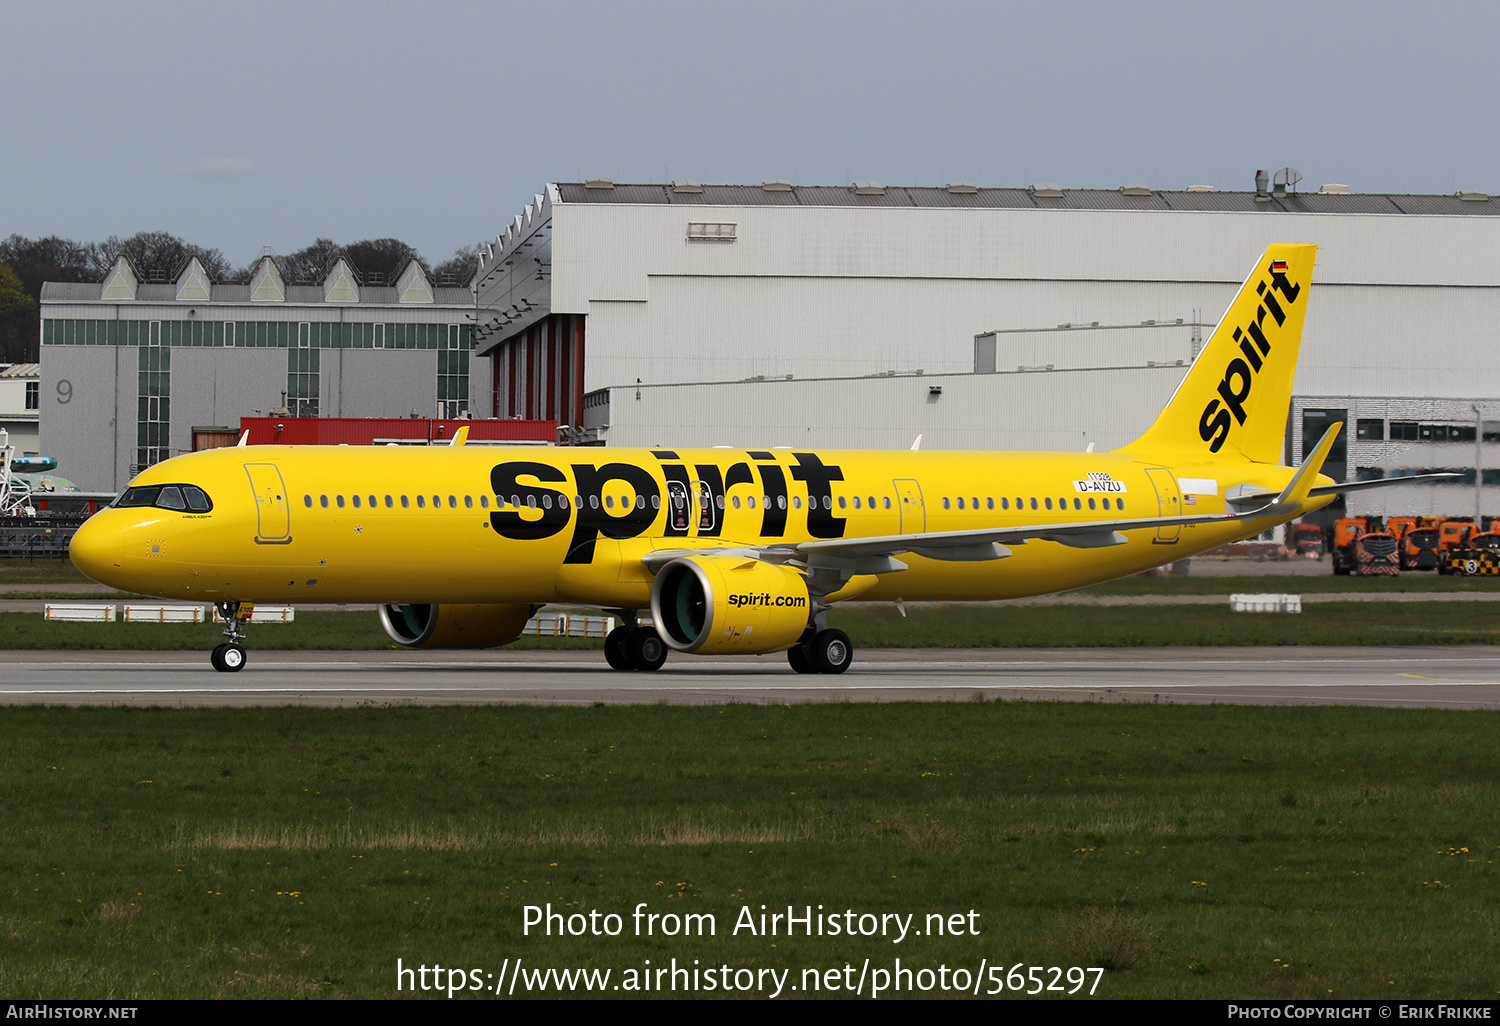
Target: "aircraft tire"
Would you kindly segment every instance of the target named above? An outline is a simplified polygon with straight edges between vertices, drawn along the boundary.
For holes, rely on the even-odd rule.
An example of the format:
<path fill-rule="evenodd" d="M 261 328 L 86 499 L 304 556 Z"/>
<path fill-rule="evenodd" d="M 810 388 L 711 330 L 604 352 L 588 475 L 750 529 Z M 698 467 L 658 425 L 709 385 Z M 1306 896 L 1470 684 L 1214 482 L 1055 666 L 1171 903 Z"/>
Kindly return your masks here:
<path fill-rule="evenodd" d="M 618 671 L 628 671 L 633 669 L 634 665 L 630 652 L 633 628 L 622 625 L 614 629 L 606 636 L 604 649 L 606 661 L 610 667 Z"/>
<path fill-rule="evenodd" d="M 837 629 L 827 629 L 815 635 L 809 646 L 811 658 L 817 672 L 828 674 L 840 674 L 846 671 L 852 662 L 853 650 L 852 643 L 847 634 Z"/>
<path fill-rule="evenodd" d="M 634 669 L 647 672 L 655 671 L 665 663 L 668 652 L 667 647 L 653 627 L 639 626 L 634 629 L 629 645 L 629 651 Z"/>
<path fill-rule="evenodd" d="M 211 658 L 216 670 L 223 672 L 239 672 L 246 663 L 246 653 L 243 647 L 237 644 L 224 644 L 215 649 L 215 658 Z"/>
<path fill-rule="evenodd" d="M 800 674 L 810 674 L 819 672 L 814 664 L 806 646 L 800 643 L 793 646 L 786 651 L 789 664 L 794 671 Z"/>
<path fill-rule="evenodd" d="M 222 672 L 226 672 L 222 658 L 224 649 L 227 648 L 227 643 L 221 643 L 212 650 L 210 658 L 211 665 L 215 671 Z"/>

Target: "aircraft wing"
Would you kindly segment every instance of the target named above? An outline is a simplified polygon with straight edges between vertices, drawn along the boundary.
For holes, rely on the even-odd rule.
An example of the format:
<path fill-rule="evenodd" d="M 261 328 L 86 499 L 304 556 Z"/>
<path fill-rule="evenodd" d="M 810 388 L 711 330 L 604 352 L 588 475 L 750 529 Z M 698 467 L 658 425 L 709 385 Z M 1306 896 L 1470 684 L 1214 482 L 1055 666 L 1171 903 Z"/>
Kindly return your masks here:
<path fill-rule="evenodd" d="M 780 563 L 803 563 L 810 571 L 832 571 L 841 576 L 889 573 L 907 569 L 896 557 L 908 553 L 939 561 L 981 561 L 1001 559 L 1013 555 L 1006 545 L 1021 545 L 1033 540 L 1050 541 L 1076 548 L 1104 548 L 1128 542 L 1122 531 L 1166 528 L 1291 516 L 1315 493 L 1313 485 L 1339 430 L 1329 429 L 1279 494 L 1263 490 L 1226 496 L 1233 513 L 1107 520 L 810 541 L 766 546 L 724 545 L 653 551 L 642 560 L 653 573 L 675 558 L 705 554 L 734 555 Z"/>
<path fill-rule="evenodd" d="M 1452 472 L 1435 473 L 1386 478 L 1366 481 L 1344 482 L 1313 487 L 1308 491 L 1311 498 L 1403 484 L 1452 479 L 1464 475 Z M 1275 494 L 1266 489 L 1256 489 L 1228 495 L 1227 500 L 1231 507 L 1264 505 Z"/>
<path fill-rule="evenodd" d="M 775 545 L 751 545 L 729 542 L 651 551 L 642 560 L 652 572 L 674 559 L 697 555 L 733 555 L 779 563 L 805 563 L 810 567 L 834 567 L 857 573 L 886 573 L 907 569 L 896 557 L 909 553 L 940 561 L 976 561 L 1006 558 L 1012 554 L 1006 545 L 1021 545 L 1034 540 L 1051 541 L 1077 548 L 1101 548 L 1125 543 L 1124 530 L 1152 529 L 1255 519 L 1253 514 L 1218 514 L 1067 523 L 810 541 Z"/>

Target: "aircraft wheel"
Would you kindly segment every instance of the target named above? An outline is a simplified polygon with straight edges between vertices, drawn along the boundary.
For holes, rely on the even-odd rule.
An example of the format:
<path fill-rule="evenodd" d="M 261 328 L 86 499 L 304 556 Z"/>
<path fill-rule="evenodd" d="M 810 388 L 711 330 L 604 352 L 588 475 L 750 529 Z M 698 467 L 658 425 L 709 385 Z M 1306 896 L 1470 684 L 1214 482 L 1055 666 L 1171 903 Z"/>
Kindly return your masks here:
<path fill-rule="evenodd" d="M 818 669 L 814 664 L 806 646 L 800 643 L 793 646 L 787 650 L 787 658 L 792 669 L 799 674 L 808 674 L 817 673 Z"/>
<path fill-rule="evenodd" d="M 633 631 L 631 627 L 622 625 L 614 629 L 606 636 L 604 650 L 606 660 L 610 667 L 618 671 L 632 670 L 634 665 L 629 651 Z"/>
<path fill-rule="evenodd" d="M 666 646 L 653 627 L 639 626 L 634 630 L 629 647 L 634 669 L 648 672 L 657 670 L 665 663 L 668 651 Z"/>
<path fill-rule="evenodd" d="M 214 649 L 211 655 L 211 663 L 216 671 L 223 672 L 237 672 L 242 669 L 246 661 L 246 654 L 244 648 L 237 644 L 221 644 Z"/>
<path fill-rule="evenodd" d="M 809 646 L 812 661 L 817 671 L 826 674 L 840 674 L 847 670 L 852 662 L 853 648 L 848 635 L 837 629 L 827 629 L 816 634 Z"/>

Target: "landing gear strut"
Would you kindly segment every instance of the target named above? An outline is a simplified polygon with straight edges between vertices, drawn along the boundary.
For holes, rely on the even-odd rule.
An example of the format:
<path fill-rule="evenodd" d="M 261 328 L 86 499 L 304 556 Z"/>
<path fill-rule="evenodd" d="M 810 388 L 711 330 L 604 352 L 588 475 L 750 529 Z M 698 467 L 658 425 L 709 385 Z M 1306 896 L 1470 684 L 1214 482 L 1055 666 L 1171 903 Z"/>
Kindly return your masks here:
<path fill-rule="evenodd" d="M 226 625 L 223 634 L 228 640 L 214 648 L 210 658 L 211 664 L 217 672 L 237 672 L 242 669 L 246 661 L 246 653 L 242 643 L 245 637 L 244 626 L 249 620 L 240 616 L 241 606 L 240 602 L 221 602 L 214 605 Z"/>

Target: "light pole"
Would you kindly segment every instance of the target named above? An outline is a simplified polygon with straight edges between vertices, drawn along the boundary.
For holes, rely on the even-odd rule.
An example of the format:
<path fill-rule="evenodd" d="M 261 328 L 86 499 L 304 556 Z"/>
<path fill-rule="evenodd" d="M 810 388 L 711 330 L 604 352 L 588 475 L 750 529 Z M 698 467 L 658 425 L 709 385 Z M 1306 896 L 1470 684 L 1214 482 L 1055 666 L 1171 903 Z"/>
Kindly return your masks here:
<path fill-rule="evenodd" d="M 1476 485 L 1475 496 L 1476 509 L 1475 518 L 1476 531 L 1482 530 L 1482 449 L 1483 427 L 1481 410 L 1478 404 L 1470 404 L 1475 416 L 1476 439 L 1475 458 Z"/>

